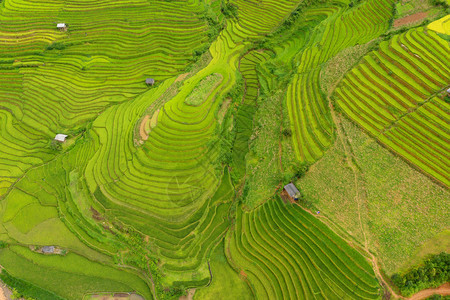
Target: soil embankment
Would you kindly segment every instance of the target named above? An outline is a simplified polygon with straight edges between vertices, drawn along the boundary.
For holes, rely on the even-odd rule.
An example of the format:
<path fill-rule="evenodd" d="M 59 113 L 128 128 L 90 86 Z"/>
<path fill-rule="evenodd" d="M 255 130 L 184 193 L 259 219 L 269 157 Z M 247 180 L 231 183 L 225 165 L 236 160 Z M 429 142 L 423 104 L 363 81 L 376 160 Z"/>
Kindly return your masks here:
<path fill-rule="evenodd" d="M 420 12 L 401 18 L 395 20 L 393 26 L 395 27 L 399 27 L 408 24 L 417 22 L 422 20 L 424 19 L 429 15 L 425 12 Z"/>

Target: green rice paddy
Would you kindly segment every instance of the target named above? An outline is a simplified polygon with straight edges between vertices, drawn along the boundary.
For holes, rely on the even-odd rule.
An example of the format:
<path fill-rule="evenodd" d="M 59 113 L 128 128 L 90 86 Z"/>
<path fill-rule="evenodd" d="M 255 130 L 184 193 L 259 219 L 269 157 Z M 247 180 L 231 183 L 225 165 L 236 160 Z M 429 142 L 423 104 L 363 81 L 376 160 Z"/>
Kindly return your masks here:
<path fill-rule="evenodd" d="M 448 113 L 449 106 L 441 92 L 449 88 L 449 66 L 448 55 L 450 48 L 447 41 L 443 40 L 433 32 L 421 28 L 410 30 L 402 35 L 394 36 L 392 40 L 381 43 L 379 50 L 369 53 L 353 70 L 348 73 L 335 92 L 335 99 L 340 108 L 352 119 L 381 142 L 409 162 L 446 186 L 449 186 L 449 163 L 450 151 L 447 141 L 449 135 L 448 124 Z"/>
<path fill-rule="evenodd" d="M 330 228 L 296 204 L 287 204 L 277 195 L 300 166 L 312 165 L 323 156 L 336 138 L 331 102 L 319 83 L 321 71 L 331 59 L 349 47 L 365 44 L 386 33 L 392 21 L 394 0 L 335 1 L 158 0 L 76 0 L 58 1 L 2 0 L 0 8 L 0 263 L 19 292 L 25 286 L 44 298 L 81 299 L 99 294 L 134 293 L 146 299 L 175 299 L 198 288 L 195 299 L 227 298 L 290 299 L 380 299 L 383 291 L 367 254 L 354 248 Z M 346 75 L 333 95 L 335 105 L 390 149 L 448 187 L 447 104 L 440 92 L 448 85 L 448 44 L 436 34 L 419 28 L 394 36 L 368 55 Z M 69 135 L 63 144 L 53 140 L 58 133 Z M 56 29 L 56 23 L 66 23 L 66 30 Z M 154 78 L 155 85 L 145 85 L 146 78 Z"/>

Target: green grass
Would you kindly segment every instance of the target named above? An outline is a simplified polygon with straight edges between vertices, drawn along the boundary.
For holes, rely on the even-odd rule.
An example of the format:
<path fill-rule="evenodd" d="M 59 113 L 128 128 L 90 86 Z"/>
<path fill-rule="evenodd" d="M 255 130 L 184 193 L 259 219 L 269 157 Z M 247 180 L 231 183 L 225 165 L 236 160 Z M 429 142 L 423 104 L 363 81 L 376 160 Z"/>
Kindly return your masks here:
<path fill-rule="evenodd" d="M 12 221 L 12 223 L 17 229 L 23 233 L 27 233 L 28 232 L 39 224 L 49 219 L 53 218 L 57 218 L 58 214 L 57 209 L 53 207 L 43 207 L 38 204 L 30 204 L 20 210 L 17 214 Z"/>
<path fill-rule="evenodd" d="M 195 290 L 194 299 L 206 300 L 209 299 L 219 299 L 225 296 L 234 299 L 253 299 L 251 291 L 248 286 L 248 285 L 243 279 L 229 264 L 224 252 L 224 243 L 222 240 L 211 253 L 210 260 L 212 275 L 212 282 L 208 287 Z"/>
<path fill-rule="evenodd" d="M 356 191 L 354 174 L 346 162 L 347 157 L 339 140 L 320 162 L 313 166 L 297 184 L 307 200 L 312 203 L 314 207 L 354 237 L 359 243 L 364 244 L 364 238 L 359 220 L 359 213 L 361 214 L 362 224 L 368 238 L 370 249 L 375 252 L 386 272 L 392 274 L 424 257 L 416 252 L 437 253 L 448 250 L 443 243 L 438 243 L 440 233 L 448 227 L 448 190 L 438 185 L 387 150 L 353 124 L 342 119 L 349 145 L 353 151 L 355 162 L 361 172 L 358 176 L 359 190 L 363 203 L 361 208 L 355 198 Z M 324 177 L 329 179 L 324 181 Z"/>
<path fill-rule="evenodd" d="M 395 5 L 396 9 L 396 18 L 400 18 L 420 12 L 423 12 L 431 8 L 433 7 L 431 6 L 430 1 L 412 0 L 409 0 L 405 1 L 401 1 L 399 2 Z"/>
<path fill-rule="evenodd" d="M 128 291 L 136 291 L 146 297 L 150 297 L 150 292 L 145 282 L 135 275 L 125 272 L 121 272 L 110 267 L 103 266 L 97 263 L 92 262 L 75 254 L 69 253 L 67 257 L 55 256 L 45 256 L 41 254 L 32 253 L 29 249 L 21 247 L 13 247 L 1 250 L 0 257 L 2 264 L 8 271 L 13 276 L 32 283 L 42 288 L 68 299 L 82 299 L 84 293 L 102 291 L 115 291 L 119 292 Z"/>
<path fill-rule="evenodd" d="M 200 81 L 195 90 L 193 90 L 189 96 L 185 99 L 185 103 L 189 105 L 197 106 L 201 104 L 207 100 L 206 98 L 212 93 L 212 89 L 214 88 L 220 83 L 221 79 L 221 75 L 217 74 L 211 74 Z"/>
<path fill-rule="evenodd" d="M 450 230 L 444 230 L 436 235 L 430 239 L 421 244 L 415 251 L 409 260 L 404 263 L 399 270 L 399 274 L 405 272 L 414 266 L 421 265 L 425 259 L 431 255 L 436 254 L 443 252 L 450 253 Z"/>

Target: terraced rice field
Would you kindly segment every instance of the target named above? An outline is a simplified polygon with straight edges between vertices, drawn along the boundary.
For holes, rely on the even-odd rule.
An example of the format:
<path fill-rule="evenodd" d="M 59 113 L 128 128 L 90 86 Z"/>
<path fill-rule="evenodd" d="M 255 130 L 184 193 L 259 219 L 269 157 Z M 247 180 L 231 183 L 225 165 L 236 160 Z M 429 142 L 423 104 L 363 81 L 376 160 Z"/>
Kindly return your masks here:
<path fill-rule="evenodd" d="M 391 41 L 382 43 L 379 50 L 369 54 L 347 75 L 335 92 L 335 99 L 340 108 L 353 120 L 374 136 L 382 143 L 414 165 L 445 185 L 449 186 L 449 164 L 450 150 L 448 146 L 449 131 L 448 126 L 449 121 L 448 116 L 449 105 L 440 97 L 440 92 L 449 88 L 449 67 L 448 54 L 450 50 L 448 43 L 431 31 L 426 32 L 421 28 L 394 37 Z"/>
<path fill-rule="evenodd" d="M 317 26 L 301 52 L 293 59 L 298 67 L 297 72 L 288 88 L 286 97 L 293 136 L 293 142 L 297 158 L 301 161 L 312 163 L 319 159 L 331 144 L 333 139 L 333 126 L 328 105 L 328 100 L 321 90 L 319 83 L 320 70 L 327 61 L 345 48 L 358 44 L 363 44 L 378 36 L 388 28 L 391 15 L 391 6 L 394 1 L 390 0 L 376 0 L 365 2 L 350 13 L 345 5 L 336 5 L 335 3 L 304 11 L 304 17 L 307 23 L 318 19 L 323 19 Z M 297 48 L 297 43 L 293 42 L 292 46 Z M 371 18 L 364 17 L 371 14 Z M 362 18 L 366 22 L 361 22 Z"/>
<path fill-rule="evenodd" d="M 245 93 L 239 107 L 235 122 L 236 130 L 236 135 L 233 147 L 232 157 L 234 169 L 238 176 L 242 178 L 245 174 L 246 166 L 246 155 L 249 149 L 249 140 L 253 130 L 253 119 L 256 109 L 257 103 L 257 99 L 259 95 L 259 89 L 260 89 L 256 67 L 269 58 L 269 54 L 265 52 L 252 51 L 245 55 L 240 61 L 239 69 L 243 77 L 245 84 Z"/>
<path fill-rule="evenodd" d="M 271 97 L 279 97 L 280 114 L 287 109 L 285 119 L 291 129 L 285 138 L 294 151 L 295 164 L 311 164 L 320 159 L 335 138 L 328 98 L 319 85 L 320 73 L 325 63 L 345 48 L 368 42 L 387 31 L 394 0 L 366 0 L 354 6 L 345 0 L 326 3 L 322 1 L 268 0 L 255 1 L 181 0 L 56 1 L 2 0 L 0 4 L 0 222 L 0 262 L 24 296 L 37 299 L 52 297 L 79 299 L 93 294 L 136 293 L 146 299 L 177 299 L 189 289 L 203 287 L 205 296 L 211 279 L 210 255 L 215 255 L 214 268 L 236 272 L 234 280 L 244 280 L 239 292 L 261 299 L 377 299 L 382 293 L 369 261 L 318 220 L 296 205 L 283 204 L 277 196 L 261 195 L 250 212 L 245 210 L 248 157 L 251 141 L 258 136 L 258 106 Z M 385 67 L 369 65 L 369 57 L 375 57 L 414 81 L 408 84 L 398 76 L 391 76 L 404 88 L 393 88 L 383 95 L 393 108 L 381 106 L 356 115 L 366 121 L 365 114 L 374 115 L 372 123 L 360 123 L 369 130 L 382 128 L 398 152 L 443 182 L 447 165 L 439 165 L 439 159 L 447 158 L 445 117 L 436 117 L 449 109 L 436 92 L 444 87 L 449 74 L 445 56 L 448 46 L 435 34 L 426 34 L 418 28 L 381 45 L 380 51 L 372 53 L 360 67 L 373 72 L 376 84 L 368 85 L 367 89 L 388 86 L 388 76 L 374 75 Z M 352 117 L 355 97 L 346 99 L 347 87 L 353 85 L 351 71 L 335 94 L 340 107 Z M 271 136 L 276 147 L 281 147 L 281 124 L 275 124 Z M 419 140 L 428 145 L 426 154 L 413 152 L 424 146 L 412 146 Z M 67 141 L 61 144 L 53 139 L 57 133 L 68 134 Z M 255 163 L 269 158 L 252 153 Z M 67 30 L 57 30 L 56 23 L 67 23 Z M 433 43 L 435 51 L 427 51 L 423 43 Z M 290 176 L 280 173 L 279 187 Z M 156 80 L 152 87 L 145 84 L 147 77 Z M 413 62 L 424 69 L 411 68 Z M 45 246 L 55 246 L 48 254 Z M 355 87 L 352 93 L 364 94 Z M 23 285 L 35 287 L 24 291 Z M 214 290 L 223 291 L 216 283 Z"/>
<path fill-rule="evenodd" d="M 430 29 L 438 33 L 449 35 L 450 33 L 450 15 L 447 15 L 447 16 L 435 21 L 428 25 L 428 29 Z"/>
<path fill-rule="evenodd" d="M 233 233 L 228 236 L 229 244 L 227 252 L 232 263 L 249 281 L 258 299 L 264 299 L 379 299 L 379 288 L 370 265 L 367 260 L 350 247 L 322 223 L 296 205 L 284 204 L 281 199 L 269 201 L 251 212 L 239 212 Z"/>
<path fill-rule="evenodd" d="M 145 296 L 151 293 L 163 293 L 166 287 L 205 285 L 210 279 L 205 257 L 224 233 L 228 225 L 227 215 L 233 194 L 228 174 L 219 166 L 215 114 L 222 98 L 233 85 L 238 59 L 244 48 L 244 39 L 257 37 L 271 30 L 294 8 L 295 2 L 287 2 L 274 8 L 274 3 L 267 2 L 267 8 L 273 11 L 265 22 L 243 29 L 256 12 L 242 10 L 240 22 L 231 22 L 209 49 L 214 60 L 198 72 L 187 77 L 181 87 L 175 83 L 176 76 L 192 61 L 192 51 L 208 42 L 207 23 L 199 17 L 204 8 L 203 4 L 195 1 L 178 10 L 176 3 L 162 1 L 149 4 L 143 1 L 106 3 L 93 2 L 39 3 L 8 1 L 2 9 L 2 20 L 9 25 L 2 28 L 4 42 L 2 66 L 2 87 L 7 87 L 2 94 L 2 197 L 7 209 L 3 212 L 4 236 L 10 243 L 24 245 L 54 245 L 111 266 L 115 264 L 132 266 L 131 271 L 142 278 L 148 287 L 137 291 Z M 149 133 L 146 142 L 136 144 L 134 133 L 135 125 L 153 102 L 162 104 L 155 127 Z M 194 106 L 184 103 L 185 97 L 210 74 L 217 74 L 223 79 L 211 88 L 206 99 Z M 49 146 L 55 132 L 68 133 L 76 143 L 64 148 L 63 154 L 56 156 Z M 162 84 L 148 91 L 142 79 L 150 76 Z M 55 31 L 55 22 L 69 23 L 68 32 Z M 177 90 L 176 96 L 163 100 L 169 87 Z M 44 286 L 51 291 L 64 294 L 59 286 Z M 97 289 L 109 291 L 99 280 Z M 152 273 L 158 283 L 152 284 L 148 271 Z M 28 136 L 38 142 L 29 144 Z M 78 290 L 92 291 L 81 285 Z M 69 267 L 67 272 L 78 273 Z M 17 270 L 12 275 L 22 276 Z M 39 286 L 43 280 L 35 280 Z M 15 59 L 6 59 L 13 54 Z"/>
<path fill-rule="evenodd" d="M 207 40 L 205 21 L 190 15 L 201 12 L 202 7 L 199 3 L 181 8 L 170 2 L 116 1 L 112 5 L 105 1 L 85 1 L 45 2 L 8 0 L 3 3 L 1 13 L 2 26 L 0 30 L 2 66 L 1 87 L 6 89 L 1 96 L 2 131 L 0 167 L 0 195 L 5 193 L 10 185 L 30 167 L 47 162 L 52 156 L 46 145 L 54 136 L 55 130 L 74 134 L 111 104 L 128 101 L 145 91 L 143 78 L 150 75 L 157 80 L 163 80 L 175 75 L 185 68 L 191 60 L 193 47 L 204 45 Z M 55 27 L 57 22 L 66 22 L 69 26 L 68 32 L 58 32 Z"/>

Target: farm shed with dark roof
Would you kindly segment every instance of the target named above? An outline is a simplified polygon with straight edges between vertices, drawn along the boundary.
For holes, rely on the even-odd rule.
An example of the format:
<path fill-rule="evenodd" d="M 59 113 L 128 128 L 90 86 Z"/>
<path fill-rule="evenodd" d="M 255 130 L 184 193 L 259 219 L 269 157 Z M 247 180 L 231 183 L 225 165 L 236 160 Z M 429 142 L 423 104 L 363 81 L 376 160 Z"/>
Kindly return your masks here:
<path fill-rule="evenodd" d="M 300 198 L 300 193 L 298 189 L 297 189 L 293 183 L 290 183 L 284 186 L 284 190 L 286 191 L 288 195 L 291 200 L 298 200 L 299 196 Z"/>
<path fill-rule="evenodd" d="M 42 252 L 45 253 L 54 253 L 55 249 L 55 247 L 53 246 L 46 246 L 42 247 Z"/>
<path fill-rule="evenodd" d="M 154 85 L 155 81 L 153 78 L 147 78 L 145 82 L 147 85 Z"/>

